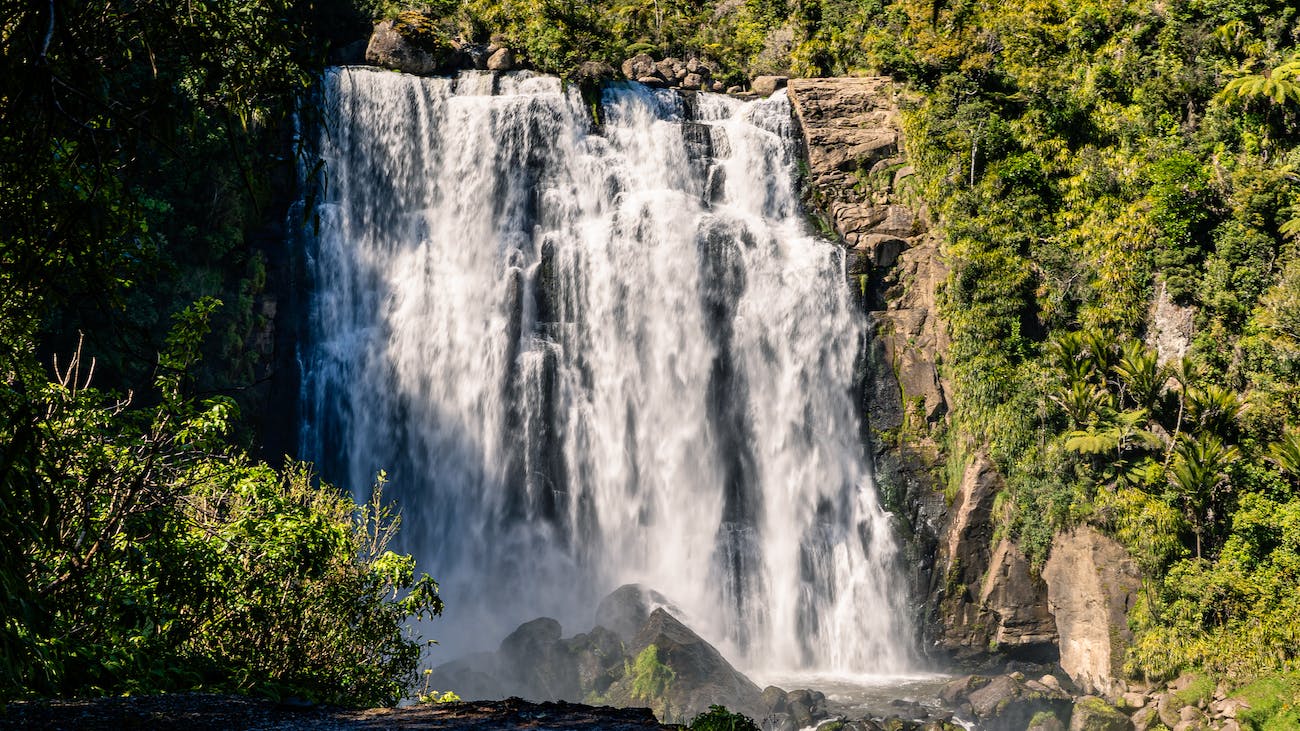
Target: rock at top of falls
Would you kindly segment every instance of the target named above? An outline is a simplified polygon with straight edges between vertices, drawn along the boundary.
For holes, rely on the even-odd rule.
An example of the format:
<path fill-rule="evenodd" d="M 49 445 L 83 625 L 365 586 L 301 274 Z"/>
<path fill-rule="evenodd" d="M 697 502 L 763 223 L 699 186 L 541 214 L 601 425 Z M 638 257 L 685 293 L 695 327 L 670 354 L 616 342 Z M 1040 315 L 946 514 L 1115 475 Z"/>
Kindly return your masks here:
<path fill-rule="evenodd" d="M 869 334 L 843 286 L 841 251 L 809 233 L 800 210 L 790 109 L 783 92 L 752 104 L 704 93 L 685 103 L 677 93 L 626 83 L 605 88 L 600 133 L 593 132 L 583 100 L 552 77 L 467 72 L 449 80 L 341 67 L 324 76 L 322 125 L 304 245 L 311 280 L 310 333 L 303 354 L 303 450 L 332 481 L 363 491 L 382 468 L 404 513 L 400 541 L 442 584 L 448 611 L 429 631 L 449 654 L 484 647 L 524 620 L 544 614 L 580 626 L 607 587 L 638 581 L 667 590 L 698 632 L 747 666 L 890 673 L 906 665 L 912 638 L 891 528 L 876 496 L 851 395 L 856 357 Z"/>

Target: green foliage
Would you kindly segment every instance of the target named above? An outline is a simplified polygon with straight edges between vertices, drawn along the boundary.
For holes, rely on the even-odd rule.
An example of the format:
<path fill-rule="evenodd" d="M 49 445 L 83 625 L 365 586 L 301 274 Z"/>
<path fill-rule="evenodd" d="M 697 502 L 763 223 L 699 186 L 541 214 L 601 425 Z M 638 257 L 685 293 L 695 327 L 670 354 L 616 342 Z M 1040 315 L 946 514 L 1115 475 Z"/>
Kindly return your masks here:
<path fill-rule="evenodd" d="M 363 506 L 314 479 L 307 467 L 291 466 L 280 472 L 250 461 L 227 443 L 237 411 L 229 398 L 196 400 L 189 396 L 190 374 L 216 302 L 208 299 L 179 315 L 160 359 L 152 404 L 95 390 L 90 384 L 94 365 L 79 352 L 58 368 L 52 383 L 27 361 L 7 371 L 0 397 L 4 511 L 0 515 L 0 536 L 10 548 L 0 563 L 5 622 L 1 632 L 0 697 L 160 691 L 201 688 L 363 705 L 395 702 L 411 685 L 422 646 L 406 630 L 408 617 L 430 617 L 442 612 L 436 584 L 426 576 L 416 577 L 412 559 L 386 550 L 398 523 L 377 489 Z"/>
<path fill-rule="evenodd" d="M 697 715 L 689 724 L 690 731 L 758 731 L 758 727 L 752 719 L 741 714 L 732 712 L 720 705 L 711 705 L 708 711 Z"/>

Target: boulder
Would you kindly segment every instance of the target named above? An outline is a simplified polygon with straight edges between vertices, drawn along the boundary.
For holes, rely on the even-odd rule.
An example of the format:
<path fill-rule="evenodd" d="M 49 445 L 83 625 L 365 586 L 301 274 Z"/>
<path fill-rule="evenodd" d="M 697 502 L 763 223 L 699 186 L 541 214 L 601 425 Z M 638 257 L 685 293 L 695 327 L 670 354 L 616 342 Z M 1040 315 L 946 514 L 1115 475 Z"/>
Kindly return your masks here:
<path fill-rule="evenodd" d="M 1070 696 L 1062 692 L 1052 691 L 1039 683 L 1036 689 L 1008 674 L 993 677 L 987 685 L 969 694 L 969 702 L 981 728 L 990 731 L 1020 731 L 1026 727 L 1036 714 L 1043 712 L 1050 712 L 1060 718 L 1069 718 L 1072 703 Z"/>
<path fill-rule="evenodd" d="M 1094 696 L 1086 696 L 1076 700 L 1072 714 L 1069 731 L 1132 731 L 1134 725 L 1127 716 L 1101 698 Z"/>
<path fill-rule="evenodd" d="M 764 705 L 761 691 L 753 682 L 732 667 L 717 650 L 661 607 L 655 609 L 626 650 L 626 657 L 635 658 L 654 645 L 658 661 L 672 672 L 672 678 L 660 698 L 633 697 L 632 692 L 633 678 L 626 677 L 613 685 L 606 696 L 612 705 L 650 705 L 661 720 L 667 722 L 688 720 L 715 704 L 755 718 L 763 717 Z"/>
<path fill-rule="evenodd" d="M 681 80 L 681 88 L 687 90 L 700 90 L 704 85 L 704 80 L 701 75 L 694 73 L 689 73 Z"/>
<path fill-rule="evenodd" d="M 598 605 L 594 623 L 611 631 L 625 642 L 632 642 L 645 624 L 654 610 L 663 607 L 675 610 L 672 604 L 665 596 L 654 590 L 639 584 L 628 584 L 619 587 L 601 600 Z"/>
<path fill-rule="evenodd" d="M 977 675 L 967 675 L 948 682 L 940 690 L 938 694 L 940 699 L 948 705 L 956 705 L 968 699 L 971 693 L 989 684 L 989 678 Z"/>
<path fill-rule="evenodd" d="M 598 61 L 583 61 L 576 69 L 574 73 L 574 80 L 582 84 L 599 84 L 613 79 L 616 74 L 612 66 L 606 63 Z"/>
<path fill-rule="evenodd" d="M 517 695 L 529 700 L 539 701 L 580 699 L 582 695 L 579 680 L 577 663 L 565 643 L 561 643 L 561 627 L 557 620 L 543 617 L 524 623 L 503 640 L 497 653 L 500 668 L 517 689 Z"/>
<path fill-rule="evenodd" d="M 762 690 L 761 696 L 763 707 L 766 712 L 764 715 L 782 713 L 786 711 L 787 692 L 780 688 L 775 686 L 768 686 Z"/>
<path fill-rule="evenodd" d="M 603 696 L 612 684 L 623 677 L 625 658 L 623 652 L 623 643 L 619 636 L 604 627 L 597 626 L 588 633 L 576 636 L 564 642 L 576 665 L 577 679 L 581 696 L 585 698 L 592 694 Z"/>
<path fill-rule="evenodd" d="M 400 14 L 397 18 L 382 20 L 375 25 L 364 54 L 365 63 L 413 74 L 429 74 L 438 72 L 453 64 L 456 48 L 439 34 L 419 13 L 408 12 Z"/>
<path fill-rule="evenodd" d="M 1124 653 L 1132 638 L 1127 622 L 1127 615 L 1140 587 L 1140 572 L 1123 547 L 1090 527 L 1083 526 L 1059 534 L 1054 538 L 1050 556 L 1041 575 L 1046 583 L 1049 605 L 1059 634 L 1060 664 L 1073 681 L 1085 692 L 1117 697 L 1125 689 L 1119 680 Z"/>
<path fill-rule="evenodd" d="M 630 80 L 635 80 L 640 81 L 646 77 L 655 77 L 657 73 L 655 62 L 652 57 L 647 54 L 642 53 L 634 56 L 624 61 L 621 68 L 624 77 Z"/>
<path fill-rule="evenodd" d="M 1154 705 L 1147 705 L 1135 712 L 1130 719 L 1135 731 L 1147 731 L 1155 726 L 1163 724 Z"/>
<path fill-rule="evenodd" d="M 686 65 L 681 59 L 669 57 L 655 63 L 655 68 L 659 76 L 665 80 L 669 85 L 676 85 L 681 83 L 687 74 Z"/>
<path fill-rule="evenodd" d="M 769 96 L 787 85 L 788 77 L 782 76 L 757 76 L 751 80 L 751 90 L 755 93 L 762 96 Z"/>
<path fill-rule="evenodd" d="M 512 50 L 504 47 L 496 50 L 486 59 L 486 69 L 493 71 L 509 71 L 515 68 L 515 58 Z"/>
<path fill-rule="evenodd" d="M 1066 727 L 1055 714 L 1048 712 L 1040 712 L 1031 719 L 1026 731 L 1066 731 Z"/>

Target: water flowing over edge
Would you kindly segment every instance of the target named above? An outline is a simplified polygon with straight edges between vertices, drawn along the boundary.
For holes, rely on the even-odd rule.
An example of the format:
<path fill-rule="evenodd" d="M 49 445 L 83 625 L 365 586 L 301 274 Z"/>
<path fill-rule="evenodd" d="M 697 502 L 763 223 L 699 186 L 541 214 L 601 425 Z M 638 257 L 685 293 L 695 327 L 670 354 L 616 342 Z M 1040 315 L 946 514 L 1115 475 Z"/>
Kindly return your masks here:
<path fill-rule="evenodd" d="M 382 468 L 403 511 L 401 542 L 442 583 L 449 610 L 431 629 L 447 656 L 492 645 L 522 620 L 553 615 L 572 633 L 589 629 L 596 599 L 622 583 L 639 582 L 667 594 L 687 623 L 744 667 L 894 674 L 909 668 L 913 639 L 890 519 L 878 503 L 852 392 L 867 332 L 843 287 L 841 251 L 809 233 L 799 206 L 791 113 L 783 93 L 756 103 L 615 84 L 603 91 L 603 128 L 594 132 L 581 97 L 548 76 L 464 72 L 456 78 L 424 78 L 360 68 L 327 71 L 317 147 L 322 165 L 303 170 L 312 199 L 304 235 L 311 292 L 308 342 L 302 353 L 303 452 L 332 480 L 362 493 Z"/>

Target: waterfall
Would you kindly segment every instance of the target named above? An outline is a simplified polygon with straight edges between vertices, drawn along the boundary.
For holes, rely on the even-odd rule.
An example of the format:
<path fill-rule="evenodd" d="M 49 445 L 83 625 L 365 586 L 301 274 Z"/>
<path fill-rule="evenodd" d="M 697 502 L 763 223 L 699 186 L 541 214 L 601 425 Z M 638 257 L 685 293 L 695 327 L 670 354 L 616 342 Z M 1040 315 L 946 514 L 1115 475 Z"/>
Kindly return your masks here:
<path fill-rule="evenodd" d="M 845 288 L 840 249 L 809 231 L 798 200 L 793 122 L 785 93 L 748 103 L 713 94 L 683 95 L 633 84 L 608 86 L 600 99 L 604 123 L 595 130 L 582 97 L 552 77 L 464 71 L 458 78 L 423 78 L 362 68 L 337 68 L 324 75 L 317 165 L 309 173 L 305 249 L 311 289 L 309 335 L 302 352 L 303 452 L 334 482 L 364 494 L 381 468 L 402 511 L 401 543 L 442 583 L 448 614 L 428 628 L 443 656 L 493 645 L 519 622 L 543 615 L 558 618 L 571 633 L 588 629 L 597 599 L 621 583 L 641 582 L 671 597 L 693 628 L 745 667 L 889 673 L 907 666 L 912 637 L 889 517 L 878 503 L 853 392 L 867 331 Z"/>

